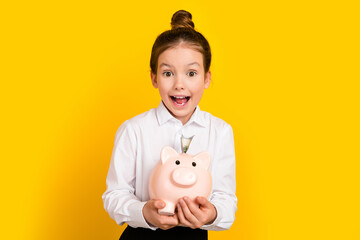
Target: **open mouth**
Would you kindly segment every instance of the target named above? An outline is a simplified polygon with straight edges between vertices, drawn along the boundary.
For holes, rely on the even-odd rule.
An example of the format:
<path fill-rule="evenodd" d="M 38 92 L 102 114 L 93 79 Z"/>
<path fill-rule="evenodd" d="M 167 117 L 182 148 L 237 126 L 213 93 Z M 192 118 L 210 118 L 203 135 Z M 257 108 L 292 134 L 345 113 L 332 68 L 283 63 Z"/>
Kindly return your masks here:
<path fill-rule="evenodd" d="M 174 104 L 176 104 L 178 106 L 183 106 L 189 101 L 190 97 L 191 96 L 170 96 Z"/>

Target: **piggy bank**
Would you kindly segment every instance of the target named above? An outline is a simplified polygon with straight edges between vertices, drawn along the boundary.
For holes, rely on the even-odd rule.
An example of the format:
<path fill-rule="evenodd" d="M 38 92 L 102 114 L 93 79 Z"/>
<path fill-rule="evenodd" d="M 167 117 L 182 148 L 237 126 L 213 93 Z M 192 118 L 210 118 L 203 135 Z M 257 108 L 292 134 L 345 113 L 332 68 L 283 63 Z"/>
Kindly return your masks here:
<path fill-rule="evenodd" d="M 149 188 L 149 194 L 151 199 L 161 199 L 167 204 L 163 209 L 159 209 L 159 214 L 169 215 L 173 215 L 179 198 L 186 196 L 193 200 L 198 196 L 208 198 L 210 194 L 212 186 L 212 179 L 209 171 L 210 161 L 210 154 L 207 152 L 202 152 L 194 156 L 183 153 L 179 155 L 172 147 L 164 147 L 162 150 L 160 155 L 161 161 L 154 170 L 150 179 Z"/>

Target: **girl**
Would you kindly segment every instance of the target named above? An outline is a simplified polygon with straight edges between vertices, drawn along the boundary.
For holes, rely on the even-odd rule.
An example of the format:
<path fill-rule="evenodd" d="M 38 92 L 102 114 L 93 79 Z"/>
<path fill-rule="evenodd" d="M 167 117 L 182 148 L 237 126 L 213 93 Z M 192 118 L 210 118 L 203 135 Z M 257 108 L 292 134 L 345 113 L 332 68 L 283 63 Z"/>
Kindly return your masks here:
<path fill-rule="evenodd" d="M 235 195 L 235 155 L 232 129 L 230 125 L 206 112 L 200 110 L 198 106 L 204 90 L 209 87 L 211 76 L 210 68 L 211 58 L 211 53 L 209 44 L 202 34 L 195 30 L 192 16 L 189 12 L 181 10 L 174 14 L 171 21 L 172 29 L 164 32 L 158 36 L 153 46 L 150 62 L 152 83 L 154 87 L 159 89 L 161 100 L 159 106 L 124 122 L 117 131 L 108 175 L 106 180 L 107 189 L 103 196 L 104 207 L 111 217 L 120 225 L 127 223 L 128 225 L 120 239 L 141 239 L 145 238 L 168 239 L 207 239 L 207 230 L 224 230 L 229 229 L 235 218 L 237 199 Z M 208 151 L 212 158 L 210 169 L 212 177 L 213 186 L 210 198 L 197 197 L 194 202 L 185 196 L 178 201 L 176 214 L 172 216 L 158 215 L 158 209 L 163 208 L 166 203 L 157 199 L 149 200 L 148 185 L 150 174 L 159 161 L 161 149 L 165 146 L 170 146 L 181 153 L 181 136 L 189 137 L 194 135 L 187 153 L 193 156 L 202 151 Z"/>

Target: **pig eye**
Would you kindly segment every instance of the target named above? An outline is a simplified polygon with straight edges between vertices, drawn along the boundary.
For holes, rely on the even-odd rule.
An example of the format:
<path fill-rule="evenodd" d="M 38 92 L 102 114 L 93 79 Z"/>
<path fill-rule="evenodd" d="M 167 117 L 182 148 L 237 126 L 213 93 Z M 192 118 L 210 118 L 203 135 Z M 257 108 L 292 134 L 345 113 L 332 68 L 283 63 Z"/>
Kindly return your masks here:
<path fill-rule="evenodd" d="M 180 164 L 180 161 L 178 160 L 177 159 L 175 163 L 177 164 L 175 165 L 178 165 Z"/>
<path fill-rule="evenodd" d="M 192 162 L 192 166 L 196 167 L 194 166 L 196 166 L 196 162 Z"/>

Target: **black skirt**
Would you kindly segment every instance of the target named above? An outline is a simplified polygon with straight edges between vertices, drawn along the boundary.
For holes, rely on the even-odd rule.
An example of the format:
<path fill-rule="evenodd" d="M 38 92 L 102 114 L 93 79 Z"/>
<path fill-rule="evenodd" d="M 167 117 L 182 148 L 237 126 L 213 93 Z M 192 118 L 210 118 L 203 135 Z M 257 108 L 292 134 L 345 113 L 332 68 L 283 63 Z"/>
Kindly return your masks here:
<path fill-rule="evenodd" d="M 186 227 L 176 227 L 166 230 L 158 229 L 154 231 L 154 230 L 143 228 L 133 228 L 128 226 L 121 235 L 120 240 L 140 240 L 145 239 L 168 240 L 175 240 L 179 239 L 184 240 L 208 240 L 208 234 L 207 230 L 197 229 L 193 229 Z"/>

